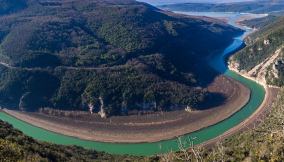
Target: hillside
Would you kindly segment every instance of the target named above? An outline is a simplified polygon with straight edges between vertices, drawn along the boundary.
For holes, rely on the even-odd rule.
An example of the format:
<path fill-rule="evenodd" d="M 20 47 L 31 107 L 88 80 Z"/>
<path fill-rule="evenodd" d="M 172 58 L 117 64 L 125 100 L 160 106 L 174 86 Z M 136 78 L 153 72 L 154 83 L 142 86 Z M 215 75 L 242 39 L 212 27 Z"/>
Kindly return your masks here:
<path fill-rule="evenodd" d="M 27 4 L 25 0 L 1 0 L 0 3 L 0 15 L 8 14 L 11 13 L 19 11 L 27 7 Z"/>
<path fill-rule="evenodd" d="M 180 152 L 166 154 L 160 156 L 159 160 L 163 162 L 169 161 L 174 162 L 188 161 L 193 162 L 202 161 L 206 162 L 219 161 L 232 161 L 236 162 L 251 161 L 255 162 L 264 161 L 284 161 L 284 149 L 283 142 L 284 138 L 283 133 L 283 119 L 284 109 L 283 105 L 284 97 L 284 92 L 283 88 L 282 88 L 274 104 L 268 109 L 266 113 L 262 114 L 257 123 L 253 126 L 249 126 L 242 132 L 236 134 L 224 140 L 219 141 L 216 145 L 208 148 L 200 146 L 198 147 L 192 147 L 188 150 L 184 149 L 183 145 L 184 144 L 180 144 L 181 148 L 183 148 Z"/>
<path fill-rule="evenodd" d="M 284 41 L 283 37 L 284 29 L 284 18 L 278 18 L 275 22 L 262 28 L 257 32 L 249 36 L 246 40 L 247 46 L 235 55 L 231 59 L 235 66 L 239 71 L 243 70 L 249 73 L 253 73 L 254 76 L 258 76 L 258 74 L 263 73 L 267 83 L 274 85 L 281 86 L 284 84 L 283 79 L 284 79 L 283 74 L 284 74 L 283 65 L 283 49 Z M 264 70 L 260 71 L 261 67 L 265 64 L 267 65 L 270 64 Z"/>
<path fill-rule="evenodd" d="M 259 18 L 248 20 L 241 21 L 241 23 L 249 27 L 258 29 L 263 28 L 275 22 L 276 22 L 279 17 L 275 15 L 269 14 L 270 15 L 260 18 Z"/>
<path fill-rule="evenodd" d="M 176 11 L 183 11 L 204 12 L 243 12 L 248 13 L 246 12 L 253 13 L 270 13 L 281 11 L 283 11 L 284 4 L 283 0 L 272 1 L 274 0 L 259 0 L 257 1 L 239 2 L 229 3 L 231 2 L 225 3 L 227 2 L 221 3 L 180 3 L 176 4 L 164 5 L 158 6 L 164 9 L 168 9 Z"/>
<path fill-rule="evenodd" d="M 187 150 L 184 148 L 182 143 L 180 144 L 181 152 L 173 152 L 156 156 L 148 157 L 126 156 L 110 155 L 106 153 L 99 152 L 92 150 L 86 150 L 82 148 L 74 146 L 64 146 L 45 143 L 37 141 L 16 130 L 10 125 L 1 121 L 0 122 L 0 161 L 5 161 L 9 162 L 14 161 L 25 161 L 29 162 L 46 161 L 56 162 L 75 161 L 73 162 L 82 161 L 99 161 L 128 162 L 126 161 L 149 162 L 165 162 L 200 161 L 279 161 L 283 161 L 283 144 L 280 142 L 283 141 L 283 117 L 284 111 L 283 102 L 284 90 L 282 89 L 279 94 L 268 115 L 262 114 L 267 118 L 260 119 L 257 127 L 248 128 L 249 130 L 237 134 L 209 148 L 201 147 L 192 147 Z M 195 141 L 187 141 L 191 143 Z"/>
<path fill-rule="evenodd" d="M 204 59 L 212 51 L 223 49 L 231 42 L 233 37 L 240 34 L 240 30 L 233 28 L 215 20 L 205 20 L 166 13 L 147 4 L 129 0 L 97 0 L 93 1 L 85 0 L 38 0 L 18 0 L 12 1 L 0 0 L 1 4 L 6 7 L 0 8 L 0 52 L 0 106 L 29 111 L 36 111 L 42 107 L 49 107 L 64 110 L 78 110 L 98 112 L 109 115 L 124 115 L 131 111 L 168 111 L 174 107 L 189 106 L 198 107 L 198 105 L 212 96 L 223 98 L 222 94 L 209 94 L 205 87 L 210 83 L 216 74 L 204 63 Z"/>
<path fill-rule="evenodd" d="M 284 111 L 283 102 L 284 91 L 282 88 L 277 99 L 271 108 L 268 108 L 267 114 L 262 114 L 258 121 L 257 125 L 247 128 L 245 132 L 240 132 L 226 139 L 219 142 L 215 145 L 211 147 L 192 147 L 187 150 L 184 148 L 182 142 L 180 145 L 181 151 L 168 153 L 150 157 L 142 157 L 123 155 L 112 155 L 105 153 L 92 150 L 86 150 L 82 148 L 74 146 L 64 146 L 45 143 L 37 141 L 12 128 L 9 124 L 0 121 L 0 161 L 5 161 L 9 162 L 14 161 L 50 161 L 54 162 L 59 161 L 117 161 L 166 162 L 170 161 L 174 162 L 189 161 L 260 161 L 283 161 L 283 144 L 280 142 L 283 141 L 283 115 Z M 191 143 L 195 141 L 187 141 Z"/>
<path fill-rule="evenodd" d="M 87 150 L 80 147 L 74 146 L 64 146 L 41 142 L 35 140 L 31 138 L 26 136 L 21 132 L 15 129 L 10 125 L 4 122 L 0 121 L 0 162 L 16 162 L 20 161 L 25 162 L 76 162 L 80 161 L 89 162 L 116 161 L 126 162 L 127 161 L 144 161 L 146 158 L 140 157 L 133 157 L 125 155 L 123 156 L 116 155 L 112 155 L 105 153 L 92 150 Z M 154 159 L 147 158 L 150 162 L 155 160 Z"/>

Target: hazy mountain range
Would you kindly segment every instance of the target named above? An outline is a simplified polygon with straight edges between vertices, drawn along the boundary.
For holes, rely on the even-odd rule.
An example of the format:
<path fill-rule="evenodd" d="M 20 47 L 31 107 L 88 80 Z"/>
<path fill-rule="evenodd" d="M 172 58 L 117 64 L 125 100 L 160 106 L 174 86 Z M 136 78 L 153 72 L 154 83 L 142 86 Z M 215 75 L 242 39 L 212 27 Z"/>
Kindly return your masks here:
<path fill-rule="evenodd" d="M 162 5 L 169 4 L 186 3 L 227 3 L 238 2 L 242 2 L 255 1 L 257 0 L 138 0 L 136 1 L 144 2 L 154 5 Z"/>
<path fill-rule="evenodd" d="M 198 12 L 239 12 L 260 13 L 272 13 L 279 12 L 283 11 L 284 5 L 284 1 L 282 0 L 269 0 L 247 1 L 238 1 L 240 2 L 232 1 L 226 1 L 226 2 L 222 0 L 218 1 L 208 1 L 205 3 L 206 1 L 193 1 L 195 0 L 190 1 L 182 0 L 185 2 L 184 3 L 166 4 L 159 4 L 158 6 L 166 10 L 179 11 L 184 11 L 191 12 L 189 11 Z M 220 3 L 223 2 L 225 3 Z M 231 3 L 234 2 L 236 3 Z"/>

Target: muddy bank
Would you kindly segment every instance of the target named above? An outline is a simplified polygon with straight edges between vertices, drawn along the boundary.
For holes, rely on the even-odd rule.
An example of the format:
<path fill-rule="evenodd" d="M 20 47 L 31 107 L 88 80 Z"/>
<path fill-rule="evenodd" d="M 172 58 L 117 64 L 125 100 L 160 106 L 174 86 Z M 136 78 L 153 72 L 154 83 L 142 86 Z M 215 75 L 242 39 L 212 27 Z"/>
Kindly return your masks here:
<path fill-rule="evenodd" d="M 106 119 L 102 119 L 96 115 L 88 115 L 75 117 L 53 116 L 37 113 L 28 113 L 6 110 L 5 112 L 17 118 L 39 127 L 55 132 L 70 136 L 77 137 L 81 139 L 91 140 L 105 142 L 130 143 L 153 142 L 169 139 L 195 131 L 215 124 L 229 117 L 243 107 L 250 100 L 250 90 L 240 83 L 232 79 L 223 76 L 219 76 L 215 80 L 208 88 L 210 92 L 216 92 L 224 94 L 227 98 L 225 102 L 222 105 L 205 110 L 188 112 L 183 110 L 138 116 L 113 117 Z"/>

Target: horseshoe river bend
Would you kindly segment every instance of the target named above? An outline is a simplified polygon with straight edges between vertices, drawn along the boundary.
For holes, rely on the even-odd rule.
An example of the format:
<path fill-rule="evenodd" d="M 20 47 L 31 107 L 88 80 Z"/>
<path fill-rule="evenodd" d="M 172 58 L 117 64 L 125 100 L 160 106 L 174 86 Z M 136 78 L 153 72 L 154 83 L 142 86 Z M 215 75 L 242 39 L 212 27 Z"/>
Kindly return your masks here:
<path fill-rule="evenodd" d="M 252 31 L 252 29 L 241 26 L 235 22 L 244 14 L 237 13 L 196 13 L 180 12 L 178 13 L 201 16 L 219 16 L 221 15 L 229 18 L 228 24 L 244 29 L 243 34 L 235 38 L 233 42 L 222 52 L 221 52 L 210 59 L 210 65 L 217 70 L 221 72 L 225 75 L 238 81 L 250 89 L 251 92 L 249 102 L 237 112 L 228 118 L 216 124 L 191 133 L 182 136 L 182 137 L 173 139 L 150 143 L 111 143 L 91 141 L 85 140 L 56 133 L 34 126 L 18 119 L 3 112 L 0 112 L 0 119 L 9 123 L 27 135 L 39 140 L 58 144 L 69 145 L 77 145 L 82 147 L 99 151 L 104 151 L 113 154 L 121 154 L 140 155 L 145 156 L 169 152 L 170 151 L 176 151 L 179 149 L 177 139 L 181 140 L 185 147 L 188 147 L 192 144 L 197 145 L 216 138 L 233 128 L 237 126 L 252 115 L 261 105 L 265 97 L 265 88 L 261 85 L 252 80 L 246 78 L 232 71 L 227 68 L 226 58 L 241 48 L 244 43 L 244 37 Z M 259 17 L 259 15 L 252 15 L 252 17 Z"/>

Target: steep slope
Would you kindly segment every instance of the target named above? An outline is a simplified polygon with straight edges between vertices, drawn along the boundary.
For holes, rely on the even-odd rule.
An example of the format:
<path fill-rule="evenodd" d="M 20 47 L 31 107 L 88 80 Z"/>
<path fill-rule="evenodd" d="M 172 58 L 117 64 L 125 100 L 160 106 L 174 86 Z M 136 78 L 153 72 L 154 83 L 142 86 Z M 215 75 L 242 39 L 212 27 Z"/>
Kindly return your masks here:
<path fill-rule="evenodd" d="M 259 18 L 248 20 L 241 21 L 241 23 L 246 25 L 247 26 L 252 27 L 250 28 L 255 28 L 259 29 L 269 25 L 275 22 L 276 22 L 279 17 L 278 16 L 269 14 L 269 15 L 265 17 Z"/>
<path fill-rule="evenodd" d="M 76 162 L 80 161 L 89 162 L 115 161 L 143 161 L 145 160 L 154 161 L 154 158 L 150 159 L 151 158 L 135 157 L 125 155 L 123 156 L 116 155 L 112 155 L 105 153 L 92 150 L 87 150 L 80 147 L 74 146 L 64 146 L 46 143 L 37 141 L 31 138 L 26 136 L 21 132 L 15 129 L 10 125 L 0 120 L 0 161 L 5 162 L 16 162 L 20 161 L 25 162 L 40 162 L 38 161 L 55 162 L 59 161 L 62 162 Z"/>
<path fill-rule="evenodd" d="M 98 0 L 94 1 L 84 0 L 26 0 L 27 7 L 20 11 L 0 16 L 0 79 L 0 105 L 23 110 L 31 110 L 35 111 L 42 107 L 49 107 L 67 110 L 90 110 L 96 112 L 100 111 L 112 115 L 121 115 L 126 114 L 130 111 L 159 111 L 188 105 L 194 107 L 201 103 L 212 95 L 223 98 L 222 94 L 211 94 L 207 92 L 206 86 L 214 77 L 214 72 L 209 69 L 204 60 L 211 52 L 223 48 L 231 42 L 233 37 L 239 35 L 241 31 L 214 20 L 205 20 L 166 13 L 149 5 L 129 0 Z M 16 5 L 10 9 L 17 9 Z"/>
<path fill-rule="evenodd" d="M 239 133 L 209 148 L 199 147 L 192 147 L 189 149 L 184 149 L 183 144 L 180 144 L 181 152 L 169 152 L 171 153 L 150 157 L 142 157 L 115 155 L 110 155 L 106 153 L 99 152 L 92 150 L 86 150 L 82 148 L 74 146 L 63 146 L 39 142 L 26 136 L 19 131 L 14 129 L 11 125 L 0 121 L 0 161 L 28 161 L 26 162 L 35 161 L 75 161 L 73 162 L 82 161 L 123 161 L 160 162 L 173 161 L 171 162 L 190 161 L 211 161 L 283 161 L 284 157 L 283 150 L 284 145 L 280 142 L 284 140 L 283 132 L 284 96 L 284 89 L 282 88 L 277 99 L 273 105 L 268 115 L 265 115 L 267 119 L 260 119 L 258 127 L 251 128 L 247 131 Z"/>
<path fill-rule="evenodd" d="M 0 15 L 8 14 L 11 13 L 19 11 L 27 7 L 27 4 L 25 0 L 0 0 Z"/>
<path fill-rule="evenodd" d="M 283 37 L 284 29 L 284 18 L 280 18 L 275 22 L 266 26 L 259 31 L 249 36 L 246 40 L 247 46 L 242 50 L 232 57 L 231 59 L 233 66 L 239 70 L 243 70 L 256 77 L 263 77 L 266 82 L 273 85 L 282 86 L 283 84 L 283 73 L 284 75 L 283 66 L 283 49 L 284 41 Z"/>

